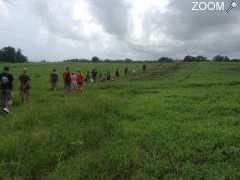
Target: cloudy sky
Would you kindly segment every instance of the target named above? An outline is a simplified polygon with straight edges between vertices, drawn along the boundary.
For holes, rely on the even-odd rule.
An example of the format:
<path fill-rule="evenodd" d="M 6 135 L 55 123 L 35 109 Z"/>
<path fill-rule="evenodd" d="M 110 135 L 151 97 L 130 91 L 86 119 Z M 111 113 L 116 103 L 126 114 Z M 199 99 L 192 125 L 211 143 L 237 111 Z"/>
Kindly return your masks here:
<path fill-rule="evenodd" d="M 107 58 L 122 59 L 129 57 L 135 59 L 155 59 L 164 56 L 168 56 L 174 58 L 182 58 L 186 55 L 202 55 L 211 57 L 217 54 L 227 55 L 231 57 L 240 57 L 240 7 L 235 9 L 228 14 L 223 11 L 192 11 L 192 0 L 0 0 L 0 47 L 9 46 L 13 46 L 22 49 L 24 54 L 28 56 L 31 60 L 40 60 L 45 59 L 54 61 L 71 58 L 89 58 L 96 55 L 103 59 Z M 231 0 L 224 0 L 226 7 L 231 3 Z"/>

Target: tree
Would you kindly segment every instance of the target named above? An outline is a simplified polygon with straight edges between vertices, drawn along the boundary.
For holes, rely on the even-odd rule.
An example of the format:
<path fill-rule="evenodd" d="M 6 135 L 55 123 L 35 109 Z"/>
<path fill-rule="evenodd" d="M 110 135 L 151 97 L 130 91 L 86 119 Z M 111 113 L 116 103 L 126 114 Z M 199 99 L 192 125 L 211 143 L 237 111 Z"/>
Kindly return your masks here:
<path fill-rule="evenodd" d="M 184 62 L 194 62 L 195 61 L 195 57 L 189 55 L 184 58 Z"/>
<path fill-rule="evenodd" d="M 125 61 L 125 63 L 132 63 L 134 61 L 132 59 L 128 58 L 126 58 Z"/>
<path fill-rule="evenodd" d="M 209 60 L 205 57 L 203 56 L 198 56 L 196 57 L 188 55 L 188 57 L 187 55 L 184 59 L 184 62 L 205 62 Z"/>
<path fill-rule="evenodd" d="M 105 59 L 104 62 L 106 63 L 110 63 L 112 61 L 109 59 Z"/>
<path fill-rule="evenodd" d="M 230 58 L 227 56 L 225 56 L 224 59 L 225 62 L 230 62 Z"/>
<path fill-rule="evenodd" d="M 163 63 L 173 63 L 175 61 L 173 59 L 166 57 L 160 57 L 162 58 L 158 59 L 158 62 Z"/>
<path fill-rule="evenodd" d="M 5 47 L 1 49 L 0 53 L 0 57 L 1 61 L 8 62 L 16 62 L 16 53 L 15 48 L 11 47 Z"/>
<path fill-rule="evenodd" d="M 218 62 L 230 62 L 230 58 L 228 56 L 224 56 L 218 55 L 214 57 L 213 60 L 213 61 Z"/>
<path fill-rule="evenodd" d="M 100 59 L 96 56 L 95 55 L 92 59 L 92 62 L 97 63 L 101 62 L 100 61 Z"/>
<path fill-rule="evenodd" d="M 23 62 L 23 63 L 28 61 L 27 57 L 23 55 L 21 49 L 18 49 L 16 55 L 16 61 L 19 62 Z"/>
<path fill-rule="evenodd" d="M 232 62 L 240 62 L 240 59 L 237 59 L 235 58 L 230 61 Z"/>
<path fill-rule="evenodd" d="M 198 56 L 194 59 L 198 62 L 205 62 L 209 60 L 205 57 L 203 56 Z"/>
<path fill-rule="evenodd" d="M 22 62 L 26 62 L 28 61 L 27 57 L 23 55 L 21 49 L 18 49 L 16 52 L 15 48 L 8 46 L 10 47 L 5 47 L 0 50 L 0 62 L 6 62 L 15 63 Z"/>

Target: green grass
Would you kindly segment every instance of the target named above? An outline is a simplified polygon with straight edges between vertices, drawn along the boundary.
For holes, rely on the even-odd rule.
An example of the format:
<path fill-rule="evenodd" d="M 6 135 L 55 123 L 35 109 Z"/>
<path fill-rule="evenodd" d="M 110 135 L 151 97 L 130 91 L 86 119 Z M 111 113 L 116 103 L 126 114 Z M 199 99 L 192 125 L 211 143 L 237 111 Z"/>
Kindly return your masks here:
<path fill-rule="evenodd" d="M 117 68 L 123 69 L 125 65 L 115 64 L 76 64 L 52 63 L 54 64 L 24 64 L 10 65 L 16 79 L 24 66 L 28 67 L 32 80 L 32 88 L 30 100 L 27 104 L 21 106 L 18 94 L 18 84 L 16 80 L 14 89 L 15 102 L 12 114 L 8 116 L 0 115 L 0 179 L 15 179 L 20 180 L 31 179 L 56 180 L 67 179 L 76 180 L 81 179 L 85 180 L 96 179 L 134 179 L 138 180 L 173 179 L 240 179 L 240 173 L 240 115 L 240 64 L 219 64 L 211 63 L 189 64 L 155 64 L 149 65 L 147 74 L 141 74 L 141 64 L 130 64 L 130 68 L 138 68 L 138 74 L 112 82 L 99 83 L 86 86 L 84 94 L 76 93 L 64 93 L 62 83 L 58 92 L 49 92 L 48 75 L 53 66 L 62 72 L 67 65 L 73 70 L 80 70 L 84 72 L 95 67 L 104 71 L 113 71 Z"/>

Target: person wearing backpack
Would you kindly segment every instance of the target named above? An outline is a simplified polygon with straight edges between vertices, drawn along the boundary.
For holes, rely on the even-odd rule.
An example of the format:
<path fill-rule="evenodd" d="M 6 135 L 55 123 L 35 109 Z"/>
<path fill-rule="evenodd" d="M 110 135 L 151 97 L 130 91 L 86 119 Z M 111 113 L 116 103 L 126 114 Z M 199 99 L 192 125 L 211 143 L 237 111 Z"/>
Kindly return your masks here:
<path fill-rule="evenodd" d="M 55 69 L 53 69 L 50 75 L 50 79 L 51 89 L 53 91 L 57 91 L 58 79 L 59 81 L 57 70 Z"/>
<path fill-rule="evenodd" d="M 28 100 L 30 88 L 30 83 L 31 79 L 30 78 L 28 74 L 27 76 L 27 69 L 25 68 L 24 67 L 22 75 L 19 76 L 20 86 L 20 95 L 22 104 L 23 104 Z"/>
<path fill-rule="evenodd" d="M 1 101 L 2 107 L 4 112 L 9 113 L 10 113 L 11 109 L 11 105 L 13 104 L 12 92 L 13 86 L 13 81 L 14 79 L 11 73 L 10 72 L 10 68 L 8 67 L 4 67 L 3 71 L 0 75 L 0 83 L 1 97 Z"/>

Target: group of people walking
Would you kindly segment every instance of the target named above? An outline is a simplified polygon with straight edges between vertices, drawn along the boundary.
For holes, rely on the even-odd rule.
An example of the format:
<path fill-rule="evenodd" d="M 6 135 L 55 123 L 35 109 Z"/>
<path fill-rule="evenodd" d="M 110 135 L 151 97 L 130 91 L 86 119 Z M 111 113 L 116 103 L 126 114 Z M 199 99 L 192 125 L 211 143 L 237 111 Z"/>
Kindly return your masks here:
<path fill-rule="evenodd" d="M 83 88 L 85 83 L 94 83 L 98 81 L 102 82 L 116 80 L 120 78 L 120 74 L 119 69 L 116 69 L 114 76 L 111 72 L 108 71 L 104 73 L 99 73 L 97 69 L 96 68 L 91 71 L 92 72 L 88 71 L 85 77 L 81 71 L 73 72 L 71 72 L 69 67 L 67 67 L 64 72 L 63 74 L 64 88 L 65 92 L 76 91 L 80 91 L 81 93 L 83 92 Z M 4 66 L 3 71 L 0 75 L 1 102 L 2 104 L 3 111 L 6 113 L 10 113 L 12 104 L 13 104 L 13 99 L 12 94 L 14 77 L 13 76 L 10 72 L 10 68 L 9 67 L 5 67 Z M 28 69 L 24 68 L 22 73 L 19 77 L 20 87 L 19 86 L 21 103 L 23 104 L 28 100 L 29 94 L 31 88 L 30 84 L 31 80 L 30 76 L 27 74 L 27 70 Z M 56 69 L 52 69 L 52 71 L 50 74 L 50 86 L 52 91 L 57 91 L 59 82 L 59 77 L 58 73 Z M 126 66 L 124 70 L 124 75 L 127 76 L 128 74 L 128 67 Z M 147 71 L 146 70 L 146 65 L 143 65 L 143 72 Z"/>
<path fill-rule="evenodd" d="M 10 71 L 9 67 L 4 67 L 3 71 L 0 75 L 0 81 L 1 97 L 1 101 L 4 113 L 5 112 L 10 114 L 11 106 L 13 104 L 13 100 L 12 93 L 14 77 L 13 76 L 10 72 Z M 27 101 L 29 95 L 30 85 L 30 78 L 27 74 L 27 69 L 25 68 L 24 67 L 23 72 L 19 77 L 20 85 L 20 94 L 21 102 L 24 103 Z"/>
<path fill-rule="evenodd" d="M 67 67 L 64 72 L 63 74 L 64 86 L 65 91 L 71 91 L 71 90 L 75 91 L 80 90 L 82 93 L 83 89 L 84 81 L 84 77 L 82 73 L 80 71 L 74 72 L 70 72 L 70 69 Z M 54 87 L 53 90 L 56 90 L 57 86 L 56 88 L 56 82 L 52 81 L 52 85 L 55 85 L 51 87 Z"/>

